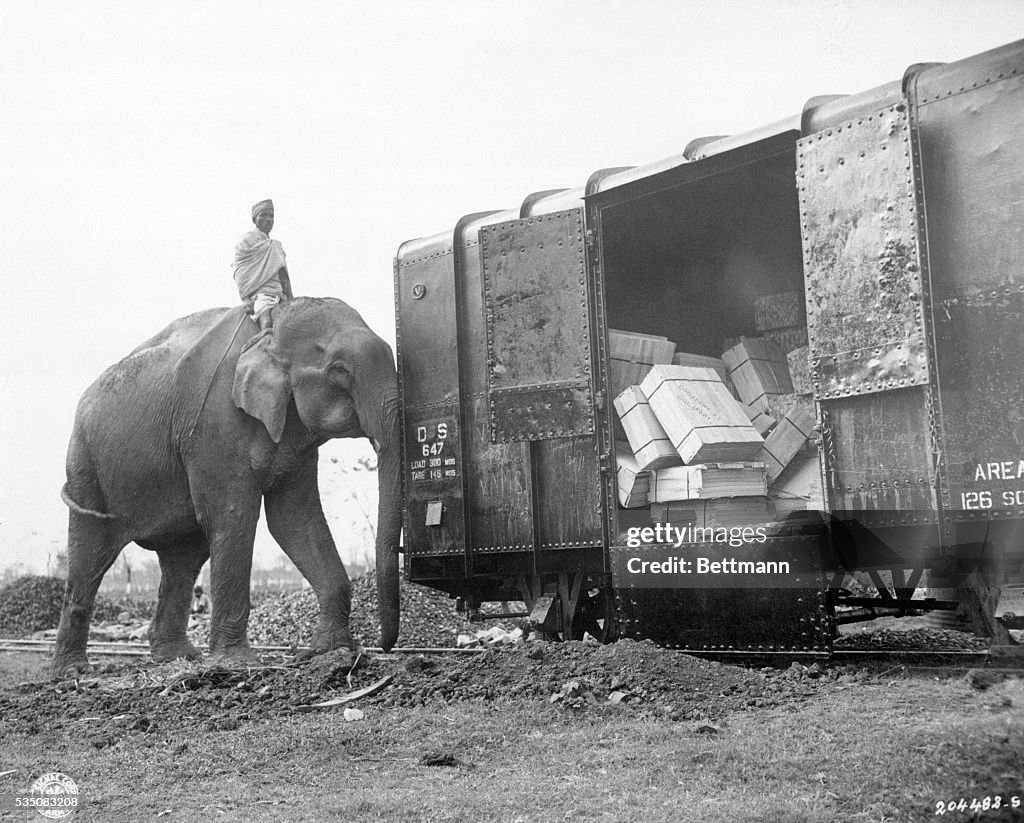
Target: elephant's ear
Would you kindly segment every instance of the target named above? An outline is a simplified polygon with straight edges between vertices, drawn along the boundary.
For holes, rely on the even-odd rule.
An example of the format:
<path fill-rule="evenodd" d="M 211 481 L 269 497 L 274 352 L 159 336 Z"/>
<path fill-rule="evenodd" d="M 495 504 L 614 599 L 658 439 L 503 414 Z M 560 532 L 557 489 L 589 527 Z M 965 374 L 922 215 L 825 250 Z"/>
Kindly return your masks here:
<path fill-rule="evenodd" d="M 261 420 L 275 443 L 279 443 L 283 434 L 288 404 L 291 397 L 291 388 L 287 372 L 272 350 L 273 338 L 268 335 L 242 353 L 237 362 L 232 392 L 233 403 L 248 414 Z"/>

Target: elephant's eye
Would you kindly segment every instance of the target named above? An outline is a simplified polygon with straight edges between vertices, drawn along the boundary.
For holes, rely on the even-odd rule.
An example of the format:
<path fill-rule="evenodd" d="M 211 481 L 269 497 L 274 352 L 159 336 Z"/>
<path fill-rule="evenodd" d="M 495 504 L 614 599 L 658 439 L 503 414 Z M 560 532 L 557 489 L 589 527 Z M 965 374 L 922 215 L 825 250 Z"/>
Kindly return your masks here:
<path fill-rule="evenodd" d="M 352 375 L 341 363 L 334 363 L 327 369 L 327 379 L 329 383 L 346 389 L 350 387 L 352 382 Z"/>

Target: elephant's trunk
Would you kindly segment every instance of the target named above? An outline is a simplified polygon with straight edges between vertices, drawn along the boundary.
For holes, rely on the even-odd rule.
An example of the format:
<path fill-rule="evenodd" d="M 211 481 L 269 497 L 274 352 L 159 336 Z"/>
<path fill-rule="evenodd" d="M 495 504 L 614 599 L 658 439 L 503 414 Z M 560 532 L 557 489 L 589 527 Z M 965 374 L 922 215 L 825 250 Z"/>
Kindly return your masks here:
<path fill-rule="evenodd" d="M 376 574 L 382 649 L 389 651 L 397 641 L 400 621 L 399 542 L 402 525 L 403 500 L 402 495 L 401 434 L 397 395 L 387 395 L 380 403 L 378 411 L 381 425 L 372 435 L 377 441 L 379 497 L 376 542 Z"/>

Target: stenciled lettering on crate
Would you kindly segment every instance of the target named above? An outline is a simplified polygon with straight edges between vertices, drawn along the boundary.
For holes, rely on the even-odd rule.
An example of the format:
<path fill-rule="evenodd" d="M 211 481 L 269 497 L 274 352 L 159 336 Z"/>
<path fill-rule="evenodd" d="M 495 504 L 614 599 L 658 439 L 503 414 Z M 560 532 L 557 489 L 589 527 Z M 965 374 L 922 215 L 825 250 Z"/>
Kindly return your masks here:
<path fill-rule="evenodd" d="M 666 434 L 685 464 L 753 460 L 765 442 L 713 368 L 658 365 L 652 368 L 640 387 Z"/>

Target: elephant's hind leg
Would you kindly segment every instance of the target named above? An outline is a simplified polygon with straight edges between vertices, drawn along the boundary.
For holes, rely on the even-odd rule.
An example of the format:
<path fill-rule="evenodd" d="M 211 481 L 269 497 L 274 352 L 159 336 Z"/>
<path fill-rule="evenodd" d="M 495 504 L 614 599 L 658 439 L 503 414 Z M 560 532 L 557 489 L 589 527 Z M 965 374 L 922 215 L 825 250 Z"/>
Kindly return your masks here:
<path fill-rule="evenodd" d="M 273 537 L 311 585 L 318 599 L 320 610 L 317 629 L 310 647 L 314 653 L 340 648 L 356 651 L 350 632 L 351 586 L 346 570 L 339 557 L 322 509 L 317 484 L 316 454 L 297 472 L 265 494 L 264 501 L 268 527 Z"/>
<path fill-rule="evenodd" d="M 201 651 L 188 640 L 186 633 L 194 584 L 203 565 L 210 555 L 205 535 L 199 534 L 173 543 L 153 546 L 158 555 L 161 571 L 161 578 L 156 611 L 150 630 L 150 645 L 153 659 L 158 662 L 179 658 L 198 659 L 202 657 Z"/>
<path fill-rule="evenodd" d="M 91 669 L 86 650 L 91 620 L 97 592 L 105 574 L 113 564 L 126 543 L 109 522 L 88 514 L 71 511 L 69 515 L 68 558 L 68 574 L 51 672 L 54 677 L 76 676 Z"/>

